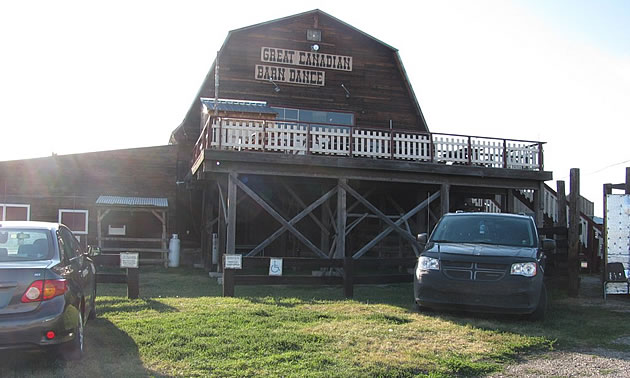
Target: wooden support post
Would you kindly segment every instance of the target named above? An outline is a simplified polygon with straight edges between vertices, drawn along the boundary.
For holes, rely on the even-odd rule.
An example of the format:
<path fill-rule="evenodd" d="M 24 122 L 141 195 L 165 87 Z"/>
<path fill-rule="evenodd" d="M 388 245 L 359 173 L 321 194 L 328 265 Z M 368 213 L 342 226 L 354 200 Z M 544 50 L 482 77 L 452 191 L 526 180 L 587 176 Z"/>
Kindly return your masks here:
<path fill-rule="evenodd" d="M 601 278 L 602 282 L 606 281 L 608 256 L 607 245 L 607 195 L 612 194 L 612 184 L 608 183 L 603 185 L 603 269 L 601 269 Z"/>
<path fill-rule="evenodd" d="M 330 250 L 330 223 L 331 225 L 330 218 L 330 210 L 328 206 L 327 207 L 328 202 L 327 200 L 320 208 L 321 212 L 321 222 L 324 228 L 323 227 L 321 231 L 320 242 L 320 249 L 325 252 Z M 327 231 L 325 233 L 324 229 Z"/>
<path fill-rule="evenodd" d="M 212 251 L 213 247 L 212 242 L 212 235 L 214 230 L 213 226 L 214 216 L 214 207 L 212 201 L 211 191 L 207 188 L 204 193 L 206 207 L 205 226 L 204 228 L 206 233 L 205 244 L 205 249 L 202 251 L 205 257 L 204 262 L 204 267 L 206 271 L 212 270 Z"/>
<path fill-rule="evenodd" d="M 514 189 L 508 189 L 505 197 L 506 201 L 506 212 L 509 213 L 514 213 L 515 211 L 515 204 Z"/>
<path fill-rule="evenodd" d="M 237 214 L 236 210 L 237 204 L 237 184 L 238 176 L 234 173 L 230 173 L 228 177 L 228 189 L 227 212 L 227 224 L 226 247 L 226 254 L 236 254 L 236 218 Z"/>
<path fill-rule="evenodd" d="M 579 284 L 579 260 L 578 256 L 580 239 L 579 235 L 580 219 L 580 171 L 576 168 L 570 169 L 570 195 L 569 218 L 569 241 L 568 264 L 568 295 L 575 298 L 578 294 Z"/>
<path fill-rule="evenodd" d="M 127 297 L 130 299 L 137 299 L 139 296 L 139 268 L 127 268 Z"/>
<path fill-rule="evenodd" d="M 426 231 L 428 227 L 427 223 L 428 217 L 424 212 L 421 211 L 416 214 L 416 221 L 417 229 L 415 230 L 417 234 L 422 233 Z M 416 203 L 419 203 L 423 201 L 423 195 L 419 190 L 416 196 Z"/>
<path fill-rule="evenodd" d="M 233 297 L 234 293 L 235 279 L 234 280 L 235 273 L 235 269 L 225 269 L 224 265 L 222 262 L 221 264 L 223 271 L 223 276 L 222 289 L 224 297 Z"/>
<path fill-rule="evenodd" d="M 345 258 L 346 254 L 346 238 L 345 234 L 347 217 L 347 194 L 345 189 L 343 185 L 347 185 L 347 178 L 339 178 L 339 184 L 337 190 L 337 236 L 336 251 L 334 257 L 340 259 Z"/>
<path fill-rule="evenodd" d="M 344 272 L 343 276 L 344 286 L 344 296 L 347 298 L 353 298 L 353 276 L 354 272 L 353 267 L 353 259 L 350 253 L 350 250 L 346 251 L 346 256 L 344 256 Z"/>
<path fill-rule="evenodd" d="M 218 221 L 218 254 L 219 262 L 217 266 L 217 271 L 223 271 L 223 255 L 225 254 L 227 230 L 226 213 L 225 199 L 223 195 L 224 191 L 222 187 L 220 182 L 217 182 L 218 190 L 219 194 L 218 199 L 218 208 L 219 212 Z"/>
<path fill-rule="evenodd" d="M 565 182 L 561 180 L 557 180 L 557 203 L 558 211 L 557 226 L 566 228 L 568 226 L 567 217 L 567 200 L 565 190 Z"/>
<path fill-rule="evenodd" d="M 441 205 L 441 215 L 447 214 L 449 212 L 450 204 L 449 198 L 450 196 L 450 184 L 442 184 L 441 187 L 440 191 Z"/>
<path fill-rule="evenodd" d="M 102 238 L 102 222 L 101 211 L 99 208 L 97 211 L 97 244 L 99 248 L 99 249 L 103 247 Z"/>
<path fill-rule="evenodd" d="M 544 182 L 541 182 L 538 189 L 534 190 L 534 198 L 533 202 L 535 219 L 536 226 L 539 228 L 543 227 L 544 223 L 544 216 L 542 206 L 543 206 L 544 186 Z"/>
<path fill-rule="evenodd" d="M 161 213 L 162 231 L 162 249 L 164 250 L 168 250 L 168 239 L 166 223 L 166 212 L 162 211 Z M 164 261 L 164 267 L 167 268 L 169 264 L 168 253 L 169 252 L 162 253 L 162 257 Z M 180 255 L 181 257 L 181 252 Z"/>

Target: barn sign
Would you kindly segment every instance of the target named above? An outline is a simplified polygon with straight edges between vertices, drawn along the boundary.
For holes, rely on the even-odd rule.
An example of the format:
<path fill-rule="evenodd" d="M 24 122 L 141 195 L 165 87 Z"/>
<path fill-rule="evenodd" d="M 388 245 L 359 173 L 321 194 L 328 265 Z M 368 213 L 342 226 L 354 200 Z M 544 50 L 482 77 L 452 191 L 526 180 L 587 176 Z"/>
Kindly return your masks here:
<path fill-rule="evenodd" d="M 325 72 L 321 71 L 294 68 L 290 67 L 269 66 L 267 65 L 256 65 L 255 70 L 255 76 L 256 80 L 262 80 L 267 81 L 271 80 L 275 82 L 283 82 L 295 84 L 303 84 L 317 86 L 325 86 Z"/>
<path fill-rule="evenodd" d="M 306 51 L 290 50 L 277 48 L 261 47 L 261 61 L 267 63 L 278 63 L 299 66 L 347 71 L 352 71 L 352 57 L 348 56 L 327 54 Z"/>
<path fill-rule="evenodd" d="M 261 47 L 261 61 L 264 63 L 272 63 L 293 66 L 306 67 L 308 68 L 300 68 L 271 65 L 255 65 L 255 79 L 263 81 L 283 82 L 287 83 L 317 86 L 325 86 L 325 72 L 318 69 L 327 69 L 345 71 L 352 71 L 352 57 L 348 56 L 318 53 L 317 52 L 293 50 L 279 48 Z"/>

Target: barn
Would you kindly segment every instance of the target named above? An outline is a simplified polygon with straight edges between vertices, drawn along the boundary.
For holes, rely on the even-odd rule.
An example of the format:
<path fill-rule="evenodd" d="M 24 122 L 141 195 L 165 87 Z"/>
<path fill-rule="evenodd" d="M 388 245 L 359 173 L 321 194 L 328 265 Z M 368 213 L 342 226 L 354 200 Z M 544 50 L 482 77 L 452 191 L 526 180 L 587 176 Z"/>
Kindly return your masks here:
<path fill-rule="evenodd" d="M 513 212 L 516 202 L 528 202 L 540 226 L 544 223 L 543 204 L 544 182 L 553 177 L 543 166 L 543 142 L 501 139 L 490 136 L 458 135 L 430 131 L 397 50 L 389 45 L 320 10 L 319 9 L 230 31 L 182 123 L 172 132 L 171 139 L 183 156 L 192 150 L 190 164 L 178 164 L 187 169 L 186 183 L 200 195 L 197 210 L 204 262 L 209 269 L 220 269 L 220 254 L 237 254 L 247 257 L 284 257 L 286 262 L 292 259 L 398 259 L 412 257 L 418 252 L 414 235 L 430 230 L 442 213 L 458 210 L 486 210 L 490 205 L 497 211 Z"/>
<path fill-rule="evenodd" d="M 70 223 L 87 244 L 97 244 L 114 252 L 130 248 L 146 248 L 148 252 L 164 252 L 167 234 L 178 233 L 186 247 L 196 251 L 207 270 L 222 270 L 221 254 L 238 255 L 252 259 L 285 258 L 286 267 L 319 266 L 311 261 L 372 261 L 372 267 L 395 261 L 398 266 L 418 253 L 416 234 L 429 231 L 442 214 L 454 210 L 513 211 L 524 202 L 541 227 L 544 223 L 545 181 L 552 179 L 552 173 L 544 170 L 543 142 L 505 139 L 487 136 L 451 134 L 429 130 L 397 49 L 318 9 L 230 31 L 181 124 L 174 129 L 166 146 L 52 157 L 0 163 L 0 218 L 60 221 Z"/>

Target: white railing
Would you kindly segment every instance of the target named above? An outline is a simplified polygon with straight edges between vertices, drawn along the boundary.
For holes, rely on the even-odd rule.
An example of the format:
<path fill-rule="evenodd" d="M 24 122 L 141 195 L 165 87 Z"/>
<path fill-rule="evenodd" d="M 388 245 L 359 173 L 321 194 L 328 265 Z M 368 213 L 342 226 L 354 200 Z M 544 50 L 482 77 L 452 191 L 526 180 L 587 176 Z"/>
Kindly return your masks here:
<path fill-rule="evenodd" d="M 542 170 L 542 142 L 523 141 L 449 134 L 435 134 L 383 129 L 370 129 L 337 125 L 310 124 L 305 122 L 275 121 L 210 117 L 193 151 L 193 163 L 203 150 L 209 148 L 229 150 L 278 152 L 301 155 L 319 154 L 324 155 L 403 160 L 438 163 L 452 165 L 466 165 L 501 168 L 532 170 Z"/>

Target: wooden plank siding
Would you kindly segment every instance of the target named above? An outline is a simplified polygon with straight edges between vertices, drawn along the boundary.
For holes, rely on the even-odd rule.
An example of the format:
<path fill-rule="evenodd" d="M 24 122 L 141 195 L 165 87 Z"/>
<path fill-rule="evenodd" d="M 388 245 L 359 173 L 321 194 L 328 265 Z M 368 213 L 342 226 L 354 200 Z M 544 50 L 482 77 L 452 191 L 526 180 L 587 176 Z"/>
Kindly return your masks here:
<path fill-rule="evenodd" d="M 58 222 L 58 209 L 85 209 L 89 210 L 88 228 L 89 232 L 88 243 L 95 244 L 97 226 L 95 202 L 100 195 L 149 197 L 163 197 L 169 200 L 168 233 L 176 232 L 176 166 L 177 152 L 175 146 L 152 147 L 56 156 L 33 159 L 0 162 L 0 202 L 31 204 L 30 220 Z"/>
<path fill-rule="evenodd" d="M 389 128 L 391 119 L 393 128 L 420 131 L 429 131 L 400 64 L 396 50 L 320 11 L 312 11 L 283 19 L 230 32 L 220 52 L 219 61 L 219 98 L 267 101 L 268 105 L 304 109 L 350 112 L 355 114 L 355 125 L 362 127 Z M 255 68 L 257 64 L 287 67 L 296 67 L 278 63 L 261 62 L 261 47 L 268 47 L 302 51 L 309 51 L 314 42 L 320 46 L 319 53 L 352 56 L 352 71 L 344 71 L 322 68 L 311 68 L 325 73 L 325 86 L 312 86 L 277 82 L 280 92 L 275 92 L 271 83 L 254 79 Z M 215 97 L 214 64 L 180 127 L 174 134 L 178 143 L 196 139 L 200 130 L 200 97 Z M 321 29 L 322 42 L 306 41 L 306 30 L 314 28 Z M 341 83 L 350 91 L 348 99 Z M 307 69 L 311 67 L 297 67 Z"/>

